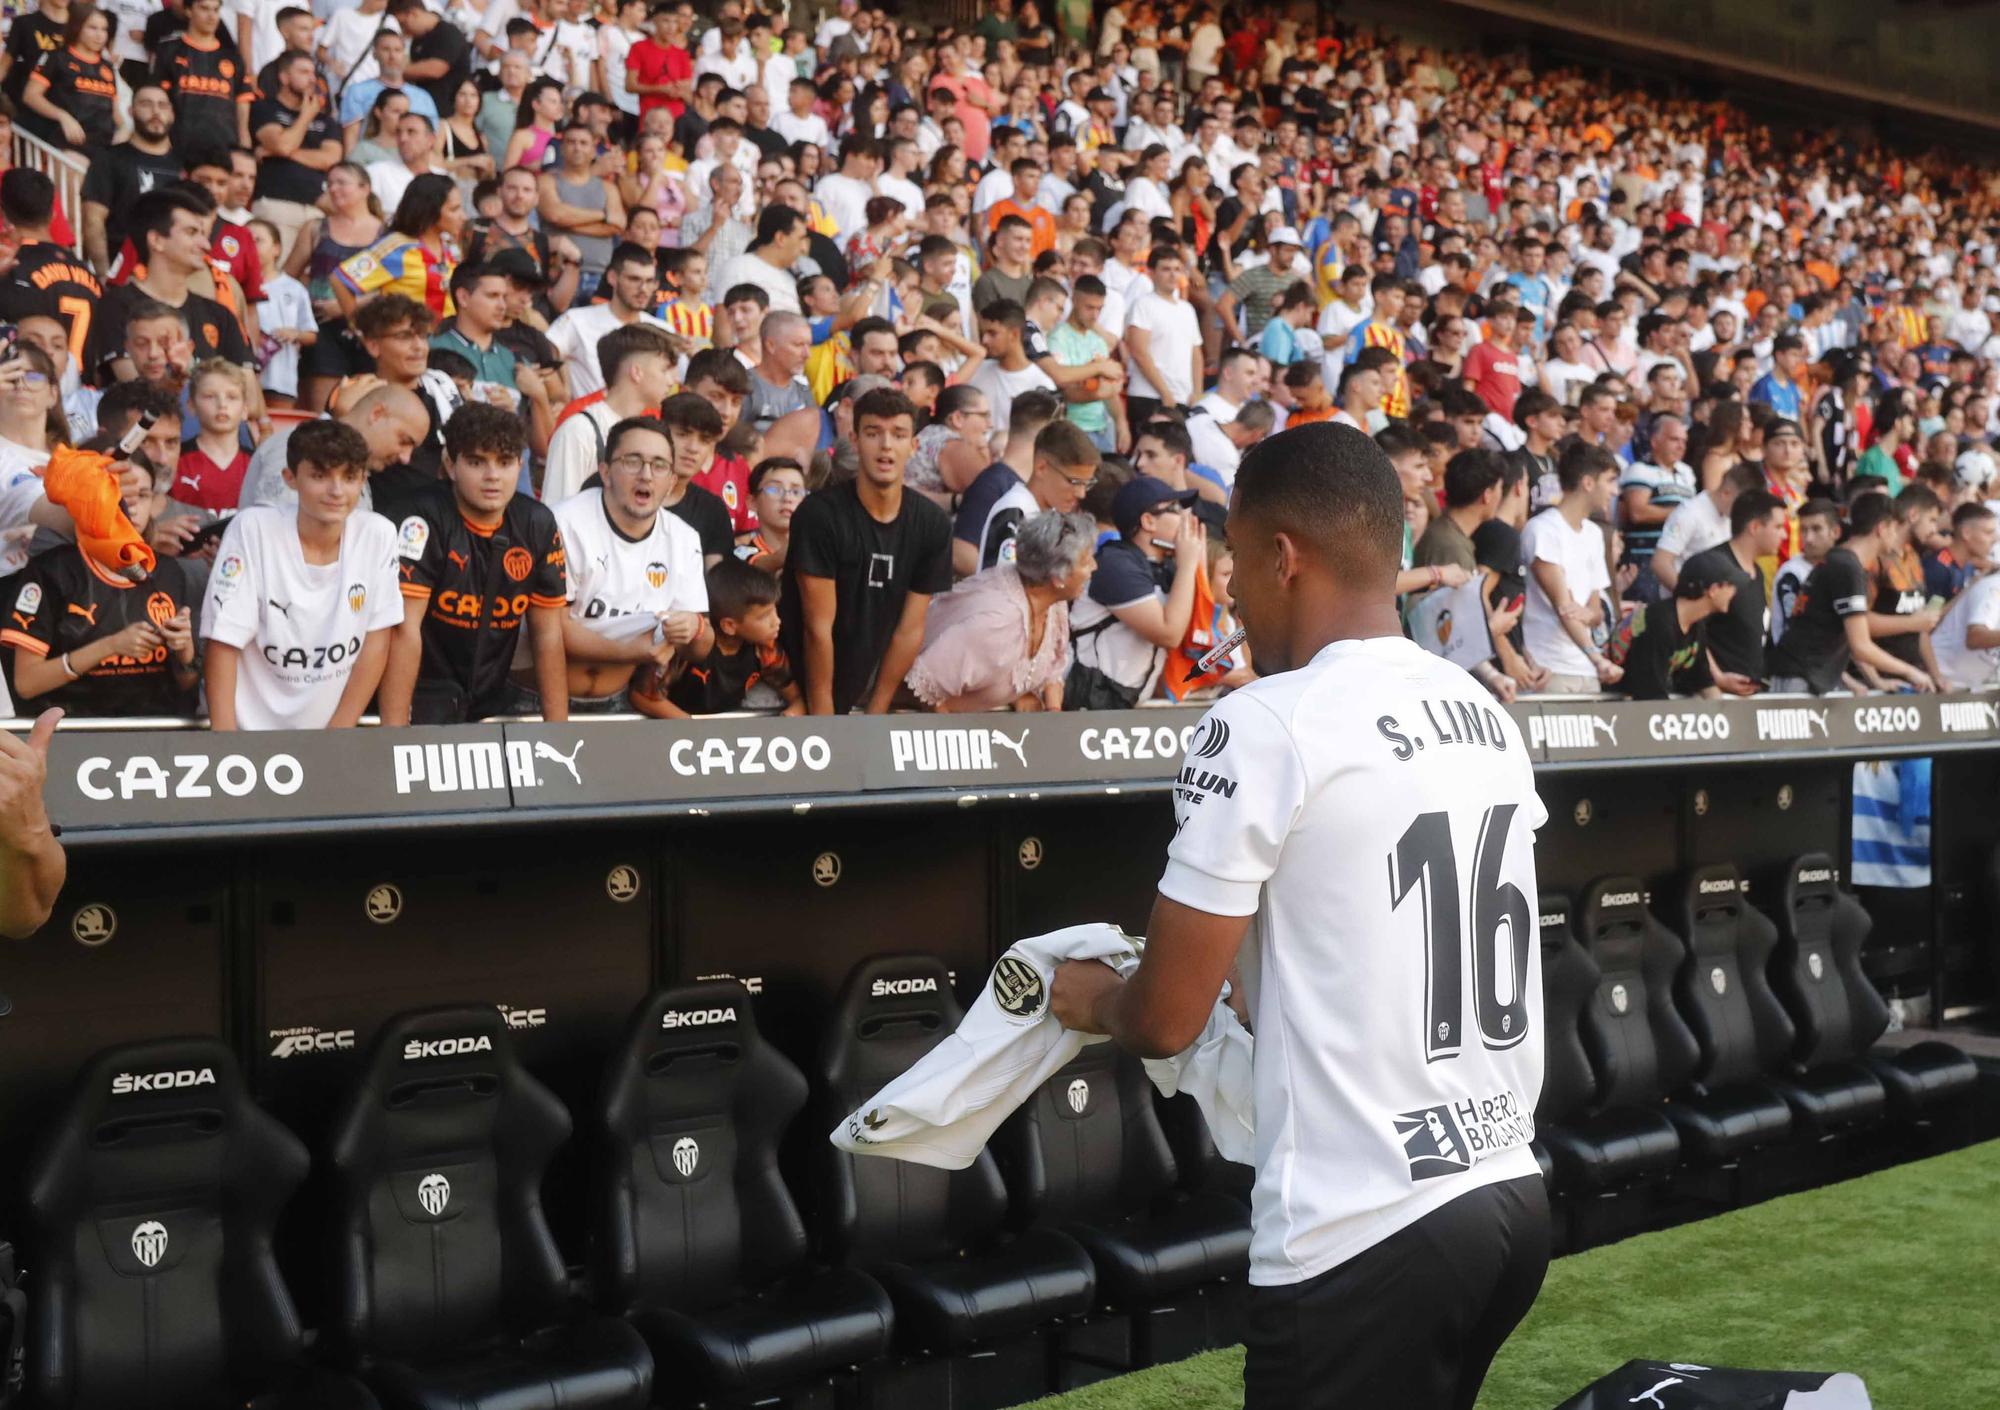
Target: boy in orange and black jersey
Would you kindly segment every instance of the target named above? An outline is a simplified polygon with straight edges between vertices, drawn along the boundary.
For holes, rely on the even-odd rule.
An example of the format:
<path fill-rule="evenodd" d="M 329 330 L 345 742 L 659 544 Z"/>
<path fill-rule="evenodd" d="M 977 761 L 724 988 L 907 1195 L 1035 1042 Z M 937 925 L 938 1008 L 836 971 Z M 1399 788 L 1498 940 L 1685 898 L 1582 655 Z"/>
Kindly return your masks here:
<path fill-rule="evenodd" d="M 453 415 L 444 428 L 445 466 L 450 482 L 424 490 L 410 500 L 399 526 L 397 562 L 405 601 L 412 606 L 394 638 L 378 698 L 383 723 L 456 723 L 508 712 L 512 698 L 510 671 L 524 630 L 527 634 L 545 719 L 567 719 L 568 692 L 562 626 L 567 610 L 566 554 L 555 516 L 545 504 L 516 490 L 527 439 L 520 417 L 484 402 L 469 402 Z"/>
<path fill-rule="evenodd" d="M 723 558 L 706 575 L 715 642 L 706 660 L 688 667 L 665 691 L 668 702 L 689 715 L 710 715 L 743 709 L 751 688 L 761 685 L 784 701 L 784 715 L 803 715 L 802 693 L 783 648 L 778 644 L 780 583 L 776 576 L 735 558 Z M 644 713 L 659 715 L 657 674 L 649 669 L 635 676 L 630 692 L 634 705 Z"/>

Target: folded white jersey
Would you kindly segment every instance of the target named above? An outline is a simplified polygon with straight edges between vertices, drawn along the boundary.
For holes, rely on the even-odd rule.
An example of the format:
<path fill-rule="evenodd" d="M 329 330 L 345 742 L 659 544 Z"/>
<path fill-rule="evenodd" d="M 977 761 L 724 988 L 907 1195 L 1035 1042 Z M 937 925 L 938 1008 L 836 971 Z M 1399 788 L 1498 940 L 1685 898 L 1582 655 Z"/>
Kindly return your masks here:
<path fill-rule="evenodd" d="M 844 1120 L 828 1137 L 837 1148 L 858 1154 L 887 1156 L 945 1169 L 962 1169 L 972 1164 L 994 1131 L 1086 1045 L 1107 1039 L 1068 1031 L 1048 1011 L 1055 967 L 1070 960 L 1102 960 L 1125 974 L 1136 968 L 1141 943 L 1111 925 L 1091 923 L 1019 941 L 1004 954 L 956 1031 Z M 1218 1034 L 1216 1017 L 1193 1047 L 1167 1064 L 1178 1087 L 1193 1094 L 1207 1116 L 1220 1109 L 1225 1128 L 1246 1121 L 1252 1108 L 1248 1033 L 1227 1013 L 1239 1039 Z M 1232 1129 L 1231 1143 L 1247 1153 L 1227 1158 L 1248 1160 L 1247 1147 Z"/>
<path fill-rule="evenodd" d="M 1191 1096 L 1202 1112 L 1217 1151 L 1226 1160 L 1245 1165 L 1255 1165 L 1254 1088 L 1252 1078 L 1253 1043 L 1250 1034 L 1227 1003 L 1218 1000 L 1202 1033 L 1190 1047 L 1172 1058 L 1144 1060 L 1145 1071 L 1162 1094 L 1170 1097 L 1183 1092 Z"/>

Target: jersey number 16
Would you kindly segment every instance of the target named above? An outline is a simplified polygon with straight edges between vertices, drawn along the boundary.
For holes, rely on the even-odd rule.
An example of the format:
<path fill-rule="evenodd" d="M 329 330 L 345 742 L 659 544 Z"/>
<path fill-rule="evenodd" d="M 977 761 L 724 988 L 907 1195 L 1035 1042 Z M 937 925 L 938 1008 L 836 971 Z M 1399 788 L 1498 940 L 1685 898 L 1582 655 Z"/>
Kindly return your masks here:
<path fill-rule="evenodd" d="M 1414 889 L 1420 895 L 1426 939 L 1426 1019 L 1424 1043 L 1427 1062 L 1456 1057 L 1462 1048 L 1464 954 L 1470 948 L 1474 981 L 1474 1011 L 1481 1041 L 1491 1051 L 1518 1045 L 1528 1033 L 1526 986 L 1530 945 L 1535 941 L 1529 905 L 1520 888 L 1499 878 L 1516 804 L 1500 804 L 1487 810 L 1481 820 L 1469 897 L 1463 907 L 1449 815 L 1443 811 L 1418 814 L 1388 858 L 1392 909 L 1399 906 Z M 1470 912 L 1471 934 L 1465 935 L 1462 915 Z"/>

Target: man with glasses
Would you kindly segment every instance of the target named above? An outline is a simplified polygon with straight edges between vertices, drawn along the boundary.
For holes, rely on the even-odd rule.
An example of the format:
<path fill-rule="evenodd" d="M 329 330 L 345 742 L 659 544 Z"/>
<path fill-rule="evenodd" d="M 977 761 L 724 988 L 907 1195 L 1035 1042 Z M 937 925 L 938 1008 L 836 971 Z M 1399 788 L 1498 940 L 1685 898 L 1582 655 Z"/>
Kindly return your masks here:
<path fill-rule="evenodd" d="M 678 481 L 677 448 L 666 424 L 653 416 L 633 415 L 618 420 L 604 437 L 600 485 L 567 498 L 553 507 L 570 563 L 563 631 L 570 715 L 616 713 L 631 709 L 626 691 L 641 666 L 651 666 L 671 680 L 690 659 L 705 658 L 711 642 L 701 538 L 696 531 L 664 507 L 665 493 Z M 513 679 L 518 713 L 540 713 L 541 703 L 529 662 L 517 655 Z"/>
<path fill-rule="evenodd" d="M 1049 509 L 1066 514 L 1074 511 L 1096 482 L 1099 452 L 1086 433 L 1069 421 L 1058 419 L 1045 426 L 1034 439 L 1032 471 L 1025 482 L 1017 481 L 996 501 L 987 516 L 981 535 L 979 566 L 982 570 L 1014 561 L 1016 535 L 1023 521 Z"/>
<path fill-rule="evenodd" d="M 599 358 L 599 340 L 617 328 L 643 323 L 671 337 L 667 324 L 648 313 L 659 277 L 652 253 L 638 245 L 624 241 L 612 252 L 605 281 L 610 293 L 609 302 L 572 307 L 549 327 L 548 340 L 564 360 L 572 398 L 579 398 L 604 389 L 605 381 Z"/>

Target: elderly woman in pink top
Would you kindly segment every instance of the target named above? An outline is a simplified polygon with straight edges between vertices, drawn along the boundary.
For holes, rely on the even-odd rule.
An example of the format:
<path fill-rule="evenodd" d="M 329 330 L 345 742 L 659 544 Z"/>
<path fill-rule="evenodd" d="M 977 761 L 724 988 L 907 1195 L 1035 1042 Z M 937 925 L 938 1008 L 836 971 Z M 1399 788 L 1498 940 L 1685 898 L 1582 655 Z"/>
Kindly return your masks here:
<path fill-rule="evenodd" d="M 908 688 L 921 702 L 940 712 L 1060 710 L 1070 663 L 1069 606 L 1082 592 L 1095 568 L 1096 522 L 1087 514 L 1046 511 L 1023 521 L 1012 543 L 1012 561 L 997 564 L 931 600 L 923 647 L 905 680 Z"/>

